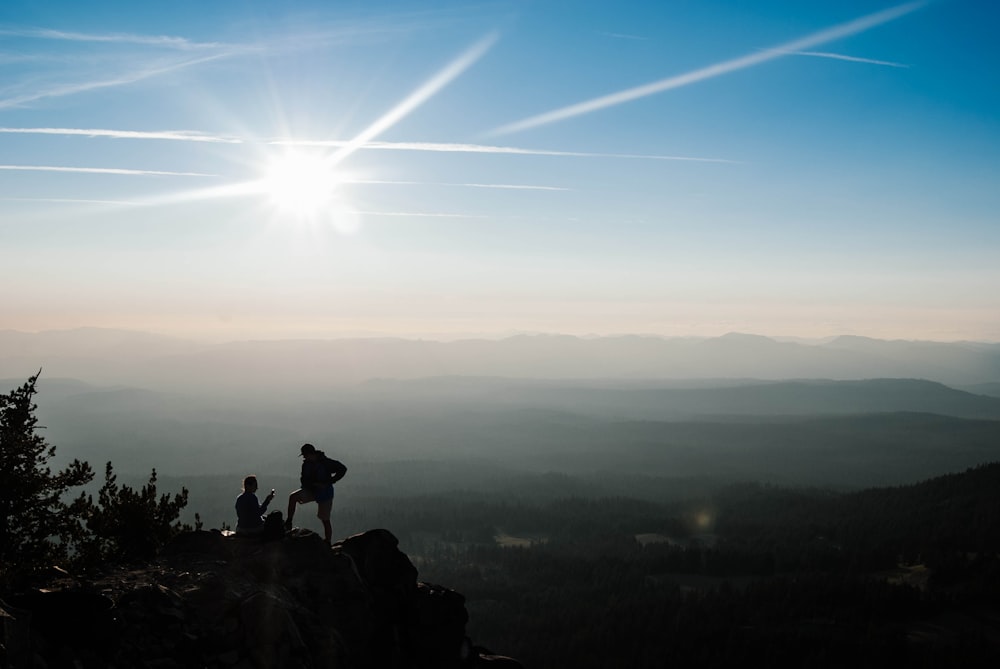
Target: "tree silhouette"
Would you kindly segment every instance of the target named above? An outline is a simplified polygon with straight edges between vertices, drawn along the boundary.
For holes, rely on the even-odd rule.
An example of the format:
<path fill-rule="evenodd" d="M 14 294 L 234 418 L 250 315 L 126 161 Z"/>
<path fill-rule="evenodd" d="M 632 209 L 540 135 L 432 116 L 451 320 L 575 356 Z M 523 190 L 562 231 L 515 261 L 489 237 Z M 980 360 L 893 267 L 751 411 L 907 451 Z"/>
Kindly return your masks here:
<path fill-rule="evenodd" d="M 96 501 L 84 491 L 70 500 L 70 490 L 93 481 L 94 472 L 88 463 L 74 460 L 64 469 L 54 473 L 48 464 L 57 451 L 40 435 L 33 401 L 40 371 L 19 388 L 0 396 L 0 591 L 16 584 L 33 571 L 61 562 L 80 567 L 97 565 L 106 561 L 123 562 L 149 558 L 177 532 L 192 528 L 177 521 L 187 504 L 188 492 L 184 487 L 179 494 L 157 494 L 155 468 L 147 484 L 138 490 L 118 483 L 110 461 L 106 464 L 105 480 Z M 197 514 L 195 528 L 202 527 Z"/>
<path fill-rule="evenodd" d="M 180 513 L 187 506 L 188 490 L 182 487 L 181 492 L 173 495 L 163 494 L 158 497 L 156 486 L 156 470 L 152 470 L 149 480 L 139 491 L 127 485 L 118 485 L 111 462 L 107 462 L 105 472 L 105 482 L 98 494 L 97 504 L 88 496 L 86 503 L 86 527 L 92 533 L 81 548 L 81 560 L 85 562 L 126 561 L 149 558 L 177 532 L 193 528 L 178 521 Z M 196 528 L 201 528 L 200 519 L 196 514 Z"/>
<path fill-rule="evenodd" d="M 18 575 L 69 558 L 73 548 L 86 534 L 82 522 L 86 504 L 83 495 L 67 504 L 67 493 L 73 488 L 84 485 L 93 479 L 93 472 L 88 463 L 74 460 L 62 471 L 53 472 L 48 464 L 55 454 L 55 446 L 49 446 L 38 431 L 34 400 L 40 370 L 21 387 L 0 396 L 0 584 L 7 582 Z"/>

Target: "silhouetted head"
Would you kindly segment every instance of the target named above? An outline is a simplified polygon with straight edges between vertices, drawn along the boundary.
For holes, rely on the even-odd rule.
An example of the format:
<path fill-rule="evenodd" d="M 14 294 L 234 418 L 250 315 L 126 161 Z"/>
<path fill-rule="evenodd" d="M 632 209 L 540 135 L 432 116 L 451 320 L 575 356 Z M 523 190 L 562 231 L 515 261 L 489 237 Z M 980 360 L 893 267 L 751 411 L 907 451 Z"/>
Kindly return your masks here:
<path fill-rule="evenodd" d="M 313 445 L 309 443 L 304 443 L 301 448 L 301 457 L 307 457 L 315 455 L 316 449 Z"/>
<path fill-rule="evenodd" d="M 243 483 L 243 490 L 246 492 L 255 492 L 258 487 L 258 482 L 256 476 L 252 475 L 249 475 L 244 478 Z"/>

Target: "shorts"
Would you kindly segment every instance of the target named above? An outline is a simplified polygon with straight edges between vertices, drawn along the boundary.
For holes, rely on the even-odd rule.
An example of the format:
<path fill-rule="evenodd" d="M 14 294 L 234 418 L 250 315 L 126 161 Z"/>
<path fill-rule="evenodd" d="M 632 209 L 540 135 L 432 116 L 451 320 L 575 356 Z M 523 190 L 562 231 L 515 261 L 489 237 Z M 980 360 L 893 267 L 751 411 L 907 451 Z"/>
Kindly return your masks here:
<path fill-rule="evenodd" d="M 331 495 L 331 498 L 316 502 L 318 506 L 317 513 L 317 517 L 322 520 L 329 520 L 331 515 L 333 499 Z M 302 504 L 316 501 L 316 496 L 313 491 L 305 488 L 302 488 L 297 491 L 297 500 L 298 504 Z"/>

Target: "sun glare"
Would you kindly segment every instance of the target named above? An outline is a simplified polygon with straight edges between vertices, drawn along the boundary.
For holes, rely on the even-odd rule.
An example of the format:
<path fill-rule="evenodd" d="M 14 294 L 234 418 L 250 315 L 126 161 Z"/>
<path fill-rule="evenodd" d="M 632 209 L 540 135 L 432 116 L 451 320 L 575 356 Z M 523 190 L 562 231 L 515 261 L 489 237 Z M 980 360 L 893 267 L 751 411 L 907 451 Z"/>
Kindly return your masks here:
<path fill-rule="evenodd" d="M 328 158 L 320 155 L 296 151 L 290 151 L 269 160 L 260 186 L 261 192 L 266 195 L 272 205 L 280 211 L 301 216 L 318 216 L 333 205 L 337 195 L 337 190 L 341 180 Z"/>

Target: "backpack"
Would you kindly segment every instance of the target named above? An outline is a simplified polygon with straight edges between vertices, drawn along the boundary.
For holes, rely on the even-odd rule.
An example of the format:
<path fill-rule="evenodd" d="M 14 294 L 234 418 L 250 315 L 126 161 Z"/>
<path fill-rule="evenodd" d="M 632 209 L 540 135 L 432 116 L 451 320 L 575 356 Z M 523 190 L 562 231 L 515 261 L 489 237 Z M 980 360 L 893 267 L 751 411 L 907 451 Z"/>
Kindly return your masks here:
<path fill-rule="evenodd" d="M 260 538 L 264 542 L 280 539 L 284 536 L 284 528 L 282 511 L 272 511 L 266 516 Z"/>

